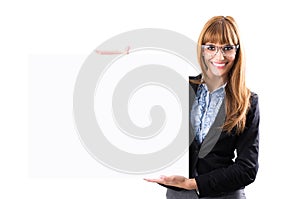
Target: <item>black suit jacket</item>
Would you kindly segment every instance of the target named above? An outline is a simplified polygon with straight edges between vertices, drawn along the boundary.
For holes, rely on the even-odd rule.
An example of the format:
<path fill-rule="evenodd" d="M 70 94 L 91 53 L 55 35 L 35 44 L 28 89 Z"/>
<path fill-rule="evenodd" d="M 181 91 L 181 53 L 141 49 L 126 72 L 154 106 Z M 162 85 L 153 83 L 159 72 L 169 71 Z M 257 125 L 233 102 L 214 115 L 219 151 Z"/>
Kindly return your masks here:
<path fill-rule="evenodd" d="M 190 178 L 195 178 L 198 188 L 201 197 L 210 196 L 216 196 L 242 188 L 251 183 L 255 180 L 258 169 L 259 136 L 259 114 L 258 97 L 256 93 L 251 93 L 251 106 L 247 114 L 245 131 L 238 135 L 235 133 L 235 129 L 229 134 L 223 131 L 219 127 L 223 124 L 225 117 L 225 103 L 223 103 L 213 125 L 212 126 L 205 139 L 201 145 L 199 145 L 194 138 L 192 130 L 190 126 L 190 133 L 189 162 Z M 194 99 L 195 94 L 199 85 L 197 84 L 190 83 L 190 109 Z M 179 191 L 183 189 L 167 186 L 169 188 Z M 198 79 L 202 77 L 200 75 L 195 77 L 190 77 L 190 79 Z M 235 156 L 233 151 L 236 151 L 237 157 L 233 160 Z"/>

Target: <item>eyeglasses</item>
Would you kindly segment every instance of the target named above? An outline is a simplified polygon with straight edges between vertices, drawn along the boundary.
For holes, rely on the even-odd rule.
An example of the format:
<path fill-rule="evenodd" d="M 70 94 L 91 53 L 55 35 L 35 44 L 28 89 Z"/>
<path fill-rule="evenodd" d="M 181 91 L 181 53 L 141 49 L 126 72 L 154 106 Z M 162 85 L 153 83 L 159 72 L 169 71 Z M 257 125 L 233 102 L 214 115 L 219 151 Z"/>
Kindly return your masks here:
<path fill-rule="evenodd" d="M 211 58 L 215 56 L 219 51 L 220 50 L 223 56 L 228 58 L 232 57 L 231 58 L 235 56 L 236 52 L 239 47 L 239 45 L 230 45 L 218 46 L 210 44 L 206 45 L 202 45 L 202 47 L 204 51 L 205 54 Z"/>

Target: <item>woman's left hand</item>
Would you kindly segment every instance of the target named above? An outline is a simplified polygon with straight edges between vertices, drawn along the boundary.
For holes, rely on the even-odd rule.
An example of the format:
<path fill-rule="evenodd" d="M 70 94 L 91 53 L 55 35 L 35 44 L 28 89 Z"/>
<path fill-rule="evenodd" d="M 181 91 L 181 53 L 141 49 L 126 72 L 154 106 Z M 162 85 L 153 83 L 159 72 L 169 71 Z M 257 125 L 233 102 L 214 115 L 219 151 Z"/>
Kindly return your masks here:
<path fill-rule="evenodd" d="M 153 182 L 162 184 L 170 186 L 173 186 L 189 190 L 197 189 L 197 185 L 195 179 L 189 179 L 183 176 L 180 176 L 175 175 L 171 176 L 161 176 L 160 178 L 154 179 L 143 179 L 149 182 Z"/>

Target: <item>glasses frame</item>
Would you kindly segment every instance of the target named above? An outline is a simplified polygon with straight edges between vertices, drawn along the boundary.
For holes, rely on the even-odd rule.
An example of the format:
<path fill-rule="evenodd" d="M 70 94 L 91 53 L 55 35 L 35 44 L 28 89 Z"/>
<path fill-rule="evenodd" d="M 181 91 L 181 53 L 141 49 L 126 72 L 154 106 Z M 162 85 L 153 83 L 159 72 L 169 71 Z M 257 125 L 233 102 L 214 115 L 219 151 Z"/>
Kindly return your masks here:
<path fill-rule="evenodd" d="M 218 49 L 216 50 L 215 54 L 209 54 L 209 55 L 211 58 L 216 56 L 220 50 L 222 54 L 225 57 L 233 57 L 235 56 L 237 51 L 239 47 L 239 45 L 222 45 L 222 46 L 211 44 L 203 44 L 205 45 L 201 45 L 204 53 L 205 53 L 204 51 L 206 47 L 214 47 Z M 226 55 L 223 49 L 225 47 L 231 47 L 236 50 L 235 51 L 235 52 L 233 56 L 230 56 Z"/>

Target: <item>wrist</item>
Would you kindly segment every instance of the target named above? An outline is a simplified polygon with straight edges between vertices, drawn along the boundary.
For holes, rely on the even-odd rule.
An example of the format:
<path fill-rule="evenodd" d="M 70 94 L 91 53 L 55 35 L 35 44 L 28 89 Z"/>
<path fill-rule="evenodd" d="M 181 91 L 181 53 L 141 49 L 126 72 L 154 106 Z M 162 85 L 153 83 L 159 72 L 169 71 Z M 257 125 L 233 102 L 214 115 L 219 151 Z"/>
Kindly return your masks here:
<path fill-rule="evenodd" d="M 196 181 L 193 177 L 193 179 L 187 179 L 186 182 L 186 189 L 189 190 L 198 190 L 197 183 L 196 185 Z"/>

